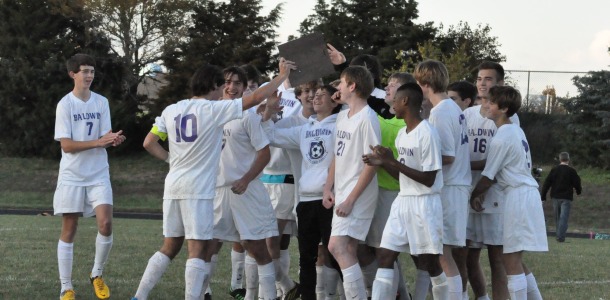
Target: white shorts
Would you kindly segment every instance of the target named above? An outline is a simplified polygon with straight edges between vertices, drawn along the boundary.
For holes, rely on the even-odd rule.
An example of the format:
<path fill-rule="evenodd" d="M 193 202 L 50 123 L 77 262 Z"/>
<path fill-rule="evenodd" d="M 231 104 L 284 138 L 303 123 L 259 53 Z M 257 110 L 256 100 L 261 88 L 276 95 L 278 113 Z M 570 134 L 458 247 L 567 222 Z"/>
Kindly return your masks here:
<path fill-rule="evenodd" d="M 169 199 L 163 200 L 163 233 L 165 237 L 184 237 L 188 240 L 211 240 L 213 237 L 213 199 L 179 199 L 175 200 Z"/>
<path fill-rule="evenodd" d="M 298 232 L 297 221 L 295 220 L 293 221 L 288 221 L 282 233 L 282 235 L 285 235 L 298 236 Z"/>
<path fill-rule="evenodd" d="M 346 217 L 340 217 L 336 215 L 336 212 L 334 212 L 332 221 L 331 236 L 347 236 L 351 237 L 360 241 L 365 241 L 367 235 L 369 230 L 372 219 L 359 219 L 352 216 L 352 213 Z"/>
<path fill-rule="evenodd" d="M 504 219 L 504 230 L 503 253 L 512 253 L 522 251 L 548 251 L 548 244 L 542 204 L 540 197 L 540 193 L 537 188 L 529 186 L 523 186 L 515 188 L 510 188 L 505 189 L 506 195 Z"/>
<path fill-rule="evenodd" d="M 264 183 L 264 186 L 267 191 L 274 209 L 275 213 L 277 219 L 288 220 L 296 220 L 296 217 L 293 212 L 295 204 L 295 185 L 286 183 Z"/>
<path fill-rule="evenodd" d="M 468 217 L 467 232 L 467 240 L 470 240 L 469 247 L 472 248 L 481 248 L 485 245 L 501 246 L 503 242 L 504 214 L 500 213 L 487 214 L 483 213 L 474 213 L 470 212 Z"/>
<path fill-rule="evenodd" d="M 221 240 L 236 242 L 243 240 L 261 240 L 278 235 L 278 227 L 274 211 L 270 200 L 266 190 L 260 180 L 254 180 L 249 184 L 245 193 L 241 195 L 234 194 L 231 190 L 231 186 L 216 188 L 216 195 L 214 201 L 214 238 Z"/>
<path fill-rule="evenodd" d="M 441 254 L 443 245 L 442 238 L 443 231 L 442 206 L 439 193 L 434 195 L 412 196 L 398 196 L 394 202 L 386 225 L 383 234 L 381 243 L 381 247 L 398 252 L 405 252 L 409 251 L 411 255 L 430 254 Z"/>
<path fill-rule="evenodd" d="M 95 208 L 99 205 L 106 204 L 113 205 L 113 199 L 112 190 L 110 182 L 104 182 L 87 186 L 80 186 L 68 185 L 58 182 L 53 200 L 54 214 L 60 216 L 66 213 L 82 213 L 83 217 L 90 217 L 95 215 Z"/>
<path fill-rule="evenodd" d="M 453 186 L 449 185 L 442 188 L 441 195 L 443 214 L 443 244 L 448 245 L 461 247 L 465 246 L 466 240 L 466 231 L 469 208 L 469 186 Z"/>
<path fill-rule="evenodd" d="M 383 234 L 386 223 L 390 214 L 392 208 L 392 204 L 398 195 L 398 191 L 388 190 L 380 187 L 378 194 L 378 200 L 376 206 L 375 211 L 366 240 L 366 244 L 372 247 L 379 248 Z"/>

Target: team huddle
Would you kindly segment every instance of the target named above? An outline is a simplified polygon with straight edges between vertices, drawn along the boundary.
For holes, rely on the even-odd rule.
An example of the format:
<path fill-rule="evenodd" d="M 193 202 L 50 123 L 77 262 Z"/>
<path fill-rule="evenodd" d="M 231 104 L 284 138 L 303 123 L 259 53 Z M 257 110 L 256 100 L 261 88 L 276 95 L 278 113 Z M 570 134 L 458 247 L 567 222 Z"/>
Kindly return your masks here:
<path fill-rule="evenodd" d="M 287 77 L 299 66 L 280 57 L 278 76 L 260 86 L 260 73 L 250 65 L 221 69 L 212 65 L 201 66 L 190 80 L 192 98 L 182 100 L 165 108 L 144 140 L 144 148 L 153 156 L 170 164 L 163 196 L 163 246 L 149 259 L 133 299 L 146 299 L 187 240 L 188 256 L 185 269 L 185 299 L 213 299 L 210 286 L 223 242 L 231 242 L 232 273 L 229 294 L 233 299 L 425 299 L 431 291 L 433 299 L 468 299 L 468 281 L 476 299 L 489 299 L 479 256 L 485 247 L 490 258 L 492 299 L 542 299 L 533 275 L 523 262 L 523 251 L 548 251 L 547 240 L 538 184 L 531 174 L 531 153 L 517 116 L 522 97 L 516 89 L 504 85 L 503 66 L 493 62 L 483 62 L 479 67 L 476 85 L 463 81 L 450 84 L 447 68 L 439 61 L 427 60 L 417 65 L 413 73 L 392 73 L 385 89 L 381 89 L 382 67 L 373 55 L 360 55 L 348 62 L 342 53 L 328 44 L 328 55 L 341 73 L 340 79 L 327 85 L 318 80 L 292 87 Z M 62 215 L 62 230 L 57 250 L 61 285 L 60 300 L 76 299 L 72 283 L 73 243 L 79 216 L 96 216 L 98 228 L 94 265 L 90 277 L 97 299 L 108 299 L 111 292 L 101 276 L 112 246 L 112 195 L 105 147 L 120 145 L 125 139 L 122 131 L 112 132 L 107 98 L 90 91 L 96 59 L 79 53 L 67 62 L 69 73 L 76 86 L 57 105 L 55 139 L 61 142 L 62 157 L 54 205 L 55 215 Z M 414 290 L 407 288 L 397 256 L 402 252 L 409 253 L 417 270 Z M 299 253 L 299 283 L 289 277 L 291 235 L 297 237 Z M 167 150 L 159 141 L 168 142 Z"/>

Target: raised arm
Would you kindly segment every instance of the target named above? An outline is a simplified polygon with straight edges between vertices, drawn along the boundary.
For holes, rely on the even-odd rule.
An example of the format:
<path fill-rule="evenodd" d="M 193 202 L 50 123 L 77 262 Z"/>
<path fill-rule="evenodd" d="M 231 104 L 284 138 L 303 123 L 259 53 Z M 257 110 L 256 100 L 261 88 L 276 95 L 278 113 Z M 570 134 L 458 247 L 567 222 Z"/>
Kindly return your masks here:
<path fill-rule="evenodd" d="M 284 81 L 289 78 L 290 71 L 296 69 L 296 65 L 291 61 L 285 60 L 284 58 L 280 58 L 279 69 L 280 73 L 267 84 L 258 88 L 252 93 L 244 97 L 243 96 L 242 104 L 244 111 L 259 104 L 264 100 L 273 94 Z"/>

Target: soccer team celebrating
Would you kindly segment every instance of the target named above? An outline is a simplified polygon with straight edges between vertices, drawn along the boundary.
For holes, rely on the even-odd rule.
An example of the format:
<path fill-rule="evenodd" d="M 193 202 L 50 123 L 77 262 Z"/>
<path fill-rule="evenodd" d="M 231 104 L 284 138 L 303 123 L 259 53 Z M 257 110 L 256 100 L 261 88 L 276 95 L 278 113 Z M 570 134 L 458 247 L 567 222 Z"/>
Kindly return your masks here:
<path fill-rule="evenodd" d="M 342 53 L 328 44 L 328 56 L 341 72 L 340 79 L 326 85 L 320 79 L 291 87 L 289 75 L 299 67 L 293 62 L 280 57 L 278 75 L 260 87 L 260 73 L 250 65 L 223 69 L 212 65 L 201 66 L 190 79 L 191 97 L 167 106 L 156 120 L 142 145 L 153 156 L 170 164 L 163 195 L 163 245 L 149 259 L 133 299 L 146 300 L 186 241 L 185 299 L 213 299 L 210 286 L 223 242 L 231 242 L 231 290 L 213 295 L 219 299 L 425 299 L 430 293 L 434 299 L 468 299 L 468 281 L 476 299 L 490 299 L 479 258 L 483 248 L 487 249 L 491 270 L 492 299 L 542 299 L 533 274 L 523 262 L 524 251 L 548 251 L 544 219 L 537 181 L 531 176 L 531 155 L 526 136 L 520 128 L 517 114 L 522 102 L 518 91 L 504 84 L 504 70 L 499 63 L 484 62 L 479 65 L 476 85 L 463 81 L 449 84 L 448 70 L 440 61 L 426 60 L 417 65 L 413 73 L 392 73 L 385 89 L 381 89 L 382 67 L 373 55 L 360 55 L 348 61 Z M 111 293 L 102 276 L 112 245 L 112 193 L 106 147 L 118 146 L 126 139 L 121 130 L 113 132 L 107 99 L 89 89 L 95 73 L 95 58 L 79 53 L 67 61 L 68 75 L 74 79 L 74 89 L 57 104 L 55 139 L 61 143 L 62 155 L 53 211 L 62 217 L 62 229 L 57 248 L 61 300 L 77 299 L 72 283 L 73 247 L 79 216 L 96 216 L 98 231 L 90 279 L 97 299 L 108 299 Z M 415 288 L 408 290 L 397 255 L 408 252 L 417 270 Z M 299 253 L 299 284 L 289 277 L 291 236 L 297 236 Z"/>

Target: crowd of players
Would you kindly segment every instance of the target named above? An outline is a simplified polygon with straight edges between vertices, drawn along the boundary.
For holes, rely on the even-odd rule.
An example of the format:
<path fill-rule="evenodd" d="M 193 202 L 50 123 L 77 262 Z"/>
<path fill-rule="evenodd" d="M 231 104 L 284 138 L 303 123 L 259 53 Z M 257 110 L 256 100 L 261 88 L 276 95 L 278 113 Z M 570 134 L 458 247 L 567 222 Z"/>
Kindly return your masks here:
<path fill-rule="evenodd" d="M 348 62 L 342 53 L 328 44 L 328 55 L 341 73 L 338 81 L 326 84 L 318 80 L 292 87 L 288 79 L 290 72 L 299 68 L 293 62 L 280 58 L 278 75 L 260 87 L 260 73 L 252 66 L 220 68 L 212 65 L 201 66 L 190 80 L 191 97 L 166 107 L 144 140 L 144 148 L 155 157 L 169 163 L 163 198 L 163 247 L 150 258 L 133 299 L 146 299 L 187 240 L 188 257 L 185 269 L 185 299 L 212 299 L 209 281 L 214 275 L 222 242 L 231 242 L 232 275 L 229 295 L 236 299 L 425 299 L 430 291 L 434 299 L 468 299 L 468 281 L 476 299 L 489 299 L 479 257 L 485 247 L 490 258 L 492 299 L 542 299 L 533 275 L 523 262 L 523 251 L 547 251 L 546 234 L 538 184 L 531 175 L 531 153 L 517 116 L 522 101 L 518 91 L 505 85 L 502 65 L 485 61 L 479 66 L 476 85 L 463 81 L 449 84 L 448 70 L 440 61 L 426 60 L 417 65 L 413 73 L 392 73 L 385 88 L 381 90 L 382 68 L 375 56 L 361 54 Z M 125 139 L 122 131 L 112 132 L 108 99 L 89 90 L 95 71 L 95 58 L 78 53 L 67 62 L 68 73 L 74 80 L 74 88 L 57 106 L 55 137 L 61 143 L 62 157 L 54 205 L 55 215 L 62 215 L 62 230 L 57 250 L 61 285 L 60 300 L 76 299 L 71 277 L 74 238 L 79 216 L 96 216 L 98 227 L 94 266 L 90 276 L 97 299 L 108 299 L 111 292 L 101 276 L 112 245 L 112 196 L 105 148 L 120 145 Z M 415 287 L 409 292 L 397 259 L 400 252 L 410 253 L 417 272 Z M 288 248 L 292 236 L 297 236 L 299 252 L 299 284 L 289 277 L 290 256 Z M 168 142 L 167 150 L 159 141 Z"/>

